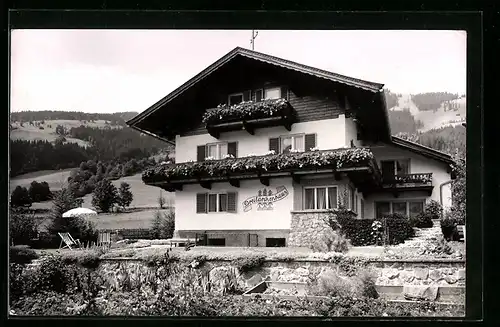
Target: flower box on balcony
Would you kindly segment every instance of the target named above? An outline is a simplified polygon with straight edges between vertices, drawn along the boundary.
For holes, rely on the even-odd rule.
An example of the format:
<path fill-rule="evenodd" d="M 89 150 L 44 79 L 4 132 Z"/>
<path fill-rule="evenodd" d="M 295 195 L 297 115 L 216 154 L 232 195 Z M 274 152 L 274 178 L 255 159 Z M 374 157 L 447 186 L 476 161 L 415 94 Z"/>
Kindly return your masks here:
<path fill-rule="evenodd" d="M 197 162 L 189 162 L 170 165 L 159 165 L 146 170 L 143 174 L 142 178 L 145 183 L 152 185 L 192 183 L 200 182 L 227 181 L 252 178 L 293 175 L 295 173 L 306 172 L 310 173 L 321 172 L 339 172 L 343 171 L 367 173 L 375 179 L 379 178 L 379 171 L 371 151 L 364 148 L 348 148 L 344 149 L 293 153 L 235 158 Z"/>
<path fill-rule="evenodd" d="M 295 120 L 294 110 L 286 99 L 279 99 L 270 99 L 257 102 L 249 101 L 230 106 L 224 105 L 220 105 L 216 108 L 210 109 L 205 113 L 202 120 L 206 127 L 208 132 L 214 137 L 218 138 L 221 132 L 240 130 L 243 129 L 254 135 L 254 130 L 259 127 L 284 126 L 287 130 L 291 130 L 291 126 Z"/>

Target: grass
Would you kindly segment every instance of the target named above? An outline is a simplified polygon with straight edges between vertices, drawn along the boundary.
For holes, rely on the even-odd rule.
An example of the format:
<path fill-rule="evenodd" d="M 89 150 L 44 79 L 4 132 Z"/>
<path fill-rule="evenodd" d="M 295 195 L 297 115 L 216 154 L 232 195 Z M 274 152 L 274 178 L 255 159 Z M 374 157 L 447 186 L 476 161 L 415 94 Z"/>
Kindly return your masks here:
<path fill-rule="evenodd" d="M 60 187 L 66 183 L 72 169 L 71 169 L 38 171 L 17 176 L 10 179 L 10 193 L 18 186 L 29 188 L 31 182 L 35 180 L 39 182 L 45 181 L 48 183 L 51 190 L 57 190 L 62 188 Z"/>
<path fill-rule="evenodd" d="M 139 211 L 135 211 L 126 213 L 117 213 L 99 214 L 99 216 L 88 218 L 95 223 L 98 229 L 135 229 L 150 228 L 154 214 L 158 210 L 143 210 Z"/>

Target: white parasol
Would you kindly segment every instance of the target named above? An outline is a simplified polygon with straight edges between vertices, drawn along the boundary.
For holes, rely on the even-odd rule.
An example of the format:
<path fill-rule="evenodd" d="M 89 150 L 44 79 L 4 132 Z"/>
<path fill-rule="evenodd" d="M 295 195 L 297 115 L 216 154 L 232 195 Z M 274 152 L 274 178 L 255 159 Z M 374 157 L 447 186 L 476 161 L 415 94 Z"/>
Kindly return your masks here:
<path fill-rule="evenodd" d="M 86 208 L 74 208 L 62 214 L 63 218 L 75 217 L 86 216 L 97 216 L 97 212 L 93 210 Z"/>

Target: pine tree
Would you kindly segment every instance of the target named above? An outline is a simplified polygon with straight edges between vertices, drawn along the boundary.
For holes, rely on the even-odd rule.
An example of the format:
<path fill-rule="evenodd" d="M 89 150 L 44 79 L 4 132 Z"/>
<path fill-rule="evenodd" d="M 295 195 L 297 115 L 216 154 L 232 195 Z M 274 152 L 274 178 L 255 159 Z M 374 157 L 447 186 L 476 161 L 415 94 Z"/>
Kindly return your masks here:
<path fill-rule="evenodd" d="M 130 186 L 127 182 L 122 182 L 120 185 L 119 189 L 118 193 L 119 192 L 117 201 L 118 205 L 119 205 L 124 208 L 130 206 L 131 203 L 133 199 L 133 195 L 131 191 L 130 190 Z"/>
<path fill-rule="evenodd" d="M 98 183 L 95 188 L 93 193 L 92 200 L 92 205 L 97 209 L 103 212 L 109 212 L 112 207 L 116 204 L 118 198 L 117 189 L 108 179 L 104 179 Z"/>

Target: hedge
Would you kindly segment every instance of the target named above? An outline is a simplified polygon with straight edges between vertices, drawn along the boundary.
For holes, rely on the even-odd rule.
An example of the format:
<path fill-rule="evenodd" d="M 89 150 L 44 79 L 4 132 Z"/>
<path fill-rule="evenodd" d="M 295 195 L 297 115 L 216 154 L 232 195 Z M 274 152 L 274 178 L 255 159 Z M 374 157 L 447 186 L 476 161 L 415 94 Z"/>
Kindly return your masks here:
<path fill-rule="evenodd" d="M 376 245 L 376 241 L 372 235 L 372 225 L 375 220 L 369 219 L 349 219 L 339 223 L 341 224 L 341 229 L 346 235 L 346 237 L 350 239 L 353 246 L 363 246 Z M 389 235 L 389 240 L 388 238 L 389 245 L 394 245 L 402 243 L 406 240 L 414 236 L 414 231 L 407 219 L 386 219 Z"/>

